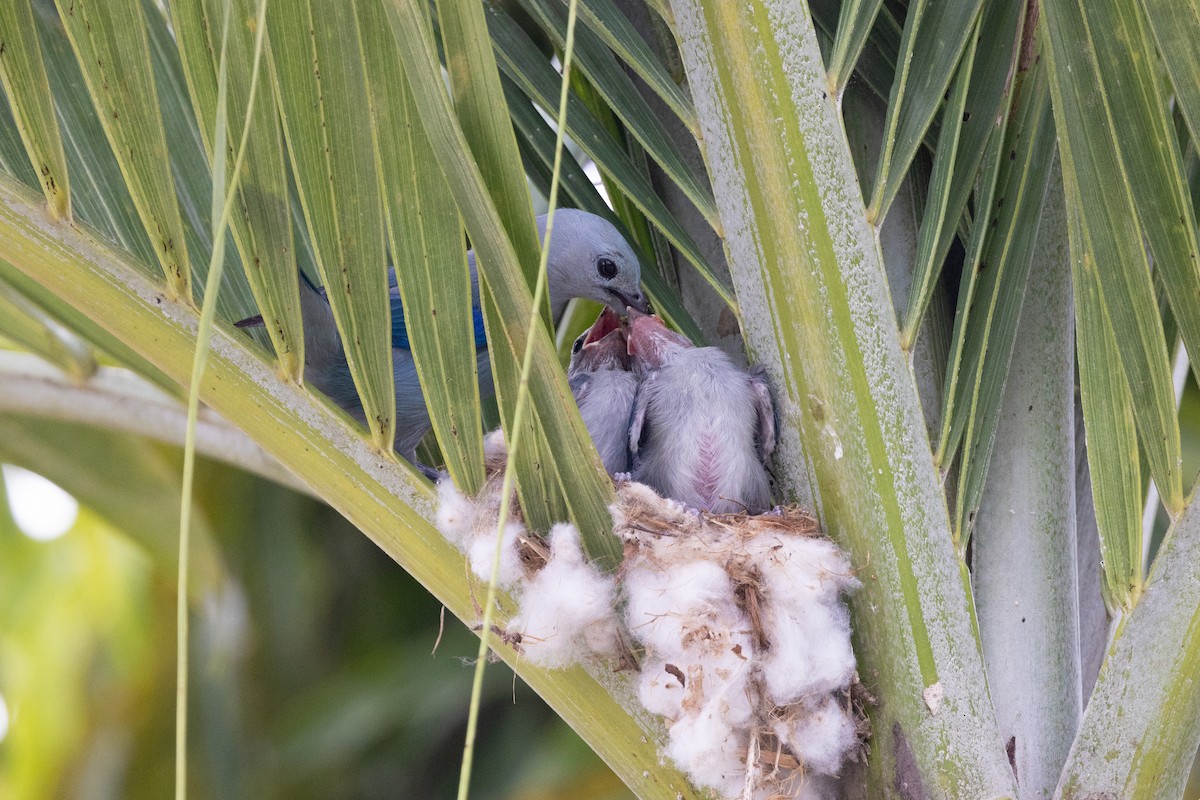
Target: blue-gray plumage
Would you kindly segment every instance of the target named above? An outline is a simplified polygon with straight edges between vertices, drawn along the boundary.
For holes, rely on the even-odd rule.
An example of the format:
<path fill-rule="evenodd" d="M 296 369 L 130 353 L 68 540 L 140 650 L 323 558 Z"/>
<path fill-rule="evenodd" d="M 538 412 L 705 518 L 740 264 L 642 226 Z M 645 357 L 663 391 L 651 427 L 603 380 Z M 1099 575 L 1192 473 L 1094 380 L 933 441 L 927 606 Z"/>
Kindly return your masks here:
<path fill-rule="evenodd" d="M 629 472 L 629 426 L 637 384 L 636 376 L 631 372 L 625 333 L 615 312 L 606 307 L 591 328 L 579 336 L 574 343 L 568 373 L 569 384 L 583 420 L 609 474 Z"/>
<path fill-rule="evenodd" d="M 627 308 L 648 309 L 640 288 L 640 264 L 630 245 L 611 223 L 596 215 L 574 209 L 560 209 L 555 212 L 555 222 L 547 260 L 547 285 L 552 313 L 557 322 L 570 298 L 577 297 L 599 301 L 624 314 Z M 305 338 L 305 365 L 307 382 L 319 389 L 361 422 L 365 418 L 324 290 L 302 281 L 301 301 Z M 395 449 L 403 457 L 415 463 L 415 448 L 431 426 L 411 352 L 394 269 L 389 271 L 393 356 L 397 404 Z M 483 326 L 474 253 L 468 253 L 481 395 L 488 397 L 494 392 Z M 544 239 L 546 215 L 537 218 L 540 239 Z M 238 325 L 255 324 L 251 319 Z"/>
<path fill-rule="evenodd" d="M 630 431 L 633 479 L 693 508 L 714 513 L 748 512 L 755 515 L 772 507 L 768 462 L 775 445 L 775 428 L 773 406 L 765 376 L 758 371 L 747 372 L 737 367 L 725 353 L 714 347 L 695 347 L 686 337 L 668 330 L 657 318 L 630 311 L 629 351 L 639 382 Z"/>

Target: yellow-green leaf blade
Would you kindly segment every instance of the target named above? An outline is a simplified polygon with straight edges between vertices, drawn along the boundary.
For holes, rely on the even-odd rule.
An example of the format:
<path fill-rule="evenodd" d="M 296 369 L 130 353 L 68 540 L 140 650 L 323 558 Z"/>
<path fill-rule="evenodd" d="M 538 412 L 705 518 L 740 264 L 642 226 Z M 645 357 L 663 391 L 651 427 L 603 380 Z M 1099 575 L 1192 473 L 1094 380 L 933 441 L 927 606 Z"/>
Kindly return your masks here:
<path fill-rule="evenodd" d="M 56 0 L 63 26 L 67 32 L 100 119 L 153 250 L 174 295 L 191 299 L 191 276 L 183 224 L 176 199 L 167 146 L 152 69 L 143 9 L 139 0 Z"/>
<path fill-rule="evenodd" d="M 396 390 L 393 380 L 390 320 L 387 289 L 384 223 L 370 126 L 362 119 L 367 88 L 353 3 L 321 3 L 305 1 L 274 5 L 268 20 L 271 50 L 285 135 L 316 260 L 338 328 L 367 422 L 378 448 L 391 450 L 395 429 Z"/>
<path fill-rule="evenodd" d="M 380 0 L 364 0 L 359 3 L 359 23 L 367 64 L 370 102 L 377 135 L 376 141 L 389 239 L 411 349 L 435 434 L 448 471 L 457 486 L 470 494 L 478 492 L 484 481 L 482 431 L 471 305 L 472 289 L 459 214 L 421 123 Z"/>
<path fill-rule="evenodd" d="M 437 0 L 438 20 L 453 92 L 453 104 L 467 142 L 518 257 L 531 293 L 535 284 L 540 241 L 532 215 L 532 206 L 520 162 L 511 120 L 503 102 L 499 71 L 493 54 L 482 4 Z M 548 300 L 546 307 L 538 311 L 549 321 Z"/>
<path fill-rule="evenodd" d="M 531 291 L 536 282 L 540 245 L 529 240 L 532 204 L 518 154 L 516 139 L 501 88 L 500 78 L 482 4 L 440 0 L 436 5 L 454 105 L 464 136 L 514 248 L 527 286 Z M 523 333 L 515 333 L 512 326 L 529 319 L 530 314 L 498 300 L 490 284 L 504 280 L 498 274 L 505 266 L 475 251 L 481 307 L 484 317 L 497 402 L 504 429 L 511 442 L 525 346 Z M 546 467 L 550 448 L 537 422 L 536 406 L 525 418 L 524 446 L 513 453 L 522 509 L 535 528 L 544 530 L 569 513 L 560 484 Z M 550 323 L 548 296 L 538 311 L 543 323 Z"/>
<path fill-rule="evenodd" d="M 580 529 L 589 556 L 612 569 L 620 560 L 619 546 L 611 535 L 611 519 L 606 508 L 612 497 L 612 488 L 576 409 L 550 339 L 541 325 L 528 329 L 532 300 L 512 242 L 508 239 L 483 178 L 447 98 L 432 43 L 426 36 L 421 12 L 413 5 L 388 0 L 385 6 L 392 31 L 396 37 L 414 99 L 452 191 L 481 265 L 481 277 L 490 269 L 491 284 L 481 281 L 481 297 L 485 314 L 491 315 L 496 304 L 507 312 L 498 319 L 485 316 L 493 365 L 501 363 L 500 349 L 509 364 L 518 365 L 528 335 L 537 336 L 530 385 L 531 399 L 547 442 L 552 443 L 555 457 L 546 463 L 569 506 L 570 517 Z M 497 387 L 503 379 L 497 374 Z"/>
<path fill-rule="evenodd" d="M 238 188 L 238 209 L 229 222 L 246 276 L 284 374 L 298 381 L 304 361 L 297 268 L 288 193 L 287 169 L 281 127 L 266 63 L 254 107 L 245 160 Z M 221 4 L 215 0 L 178 0 L 171 4 L 173 26 L 192 103 L 208 155 L 211 160 L 216 119 L 217 67 L 220 56 Z M 245 123 L 254 40 L 254 6 L 247 0 L 234 0 L 226 53 L 229 142 L 239 142 Z"/>
<path fill-rule="evenodd" d="M 963 117 L 978 38 L 977 33 L 969 45 L 950 91 L 935 153 L 925 209 L 918 238 L 918 247 L 906 312 L 901 324 L 902 344 L 907 350 L 914 344 L 924 315 L 935 290 L 945 258 L 936 258 L 937 245 L 942 241 L 949 241 L 957 220 L 947 214 L 955 170 L 956 158 L 963 125 Z"/>
<path fill-rule="evenodd" d="M 29 0 L 3 0 L 0 4 L 0 80 L 9 99 L 17 127 L 54 219 L 70 218 L 69 176 L 37 30 Z"/>

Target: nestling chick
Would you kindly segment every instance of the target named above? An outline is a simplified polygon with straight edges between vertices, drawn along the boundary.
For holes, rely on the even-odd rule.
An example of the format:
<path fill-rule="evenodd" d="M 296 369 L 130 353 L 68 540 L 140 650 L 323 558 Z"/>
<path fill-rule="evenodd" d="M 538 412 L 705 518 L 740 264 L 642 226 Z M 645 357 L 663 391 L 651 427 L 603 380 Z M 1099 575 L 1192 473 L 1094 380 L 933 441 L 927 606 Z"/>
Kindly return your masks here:
<path fill-rule="evenodd" d="M 568 372 L 569 384 L 589 433 L 610 475 L 629 471 L 629 425 L 638 381 L 630 369 L 626 335 L 615 312 L 607 306 L 592 326 L 575 340 Z"/>
<path fill-rule="evenodd" d="M 762 513 L 771 507 L 770 479 L 766 467 L 775 445 L 774 409 L 764 375 L 739 369 L 722 350 L 712 347 L 695 347 L 686 337 L 668 330 L 657 317 L 644 315 L 631 308 L 628 350 L 639 381 L 629 436 L 633 479 L 695 509 L 716 513 Z"/>

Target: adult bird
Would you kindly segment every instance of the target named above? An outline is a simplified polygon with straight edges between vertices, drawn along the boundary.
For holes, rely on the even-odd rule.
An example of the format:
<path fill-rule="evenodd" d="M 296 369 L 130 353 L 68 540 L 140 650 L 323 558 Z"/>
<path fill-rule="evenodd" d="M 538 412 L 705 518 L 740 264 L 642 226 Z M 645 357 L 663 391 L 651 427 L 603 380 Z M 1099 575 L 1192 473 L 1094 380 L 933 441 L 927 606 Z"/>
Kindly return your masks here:
<path fill-rule="evenodd" d="M 568 370 L 568 381 L 583 420 L 609 474 L 629 472 L 629 426 L 638 380 L 631 370 L 626 335 L 616 314 L 611 308 L 605 308 L 593 325 L 575 340 Z"/>
<path fill-rule="evenodd" d="M 629 435 L 633 479 L 693 508 L 714 513 L 762 513 L 771 507 L 770 479 L 767 467 L 776 442 L 773 404 L 765 377 L 759 370 L 743 371 L 722 351 L 713 347 L 696 347 L 685 337 L 667 329 L 657 317 L 648 316 L 631 310 L 628 350 L 639 381 Z"/>
<path fill-rule="evenodd" d="M 570 299 L 577 297 L 598 301 L 623 314 L 629 309 L 649 310 L 640 288 L 640 264 L 630 245 L 610 222 L 589 212 L 573 209 L 557 209 L 547 259 L 547 286 L 552 313 L 556 324 Z M 362 423 L 366 420 L 324 289 L 313 286 L 305 278 L 301 287 L 301 304 L 305 341 L 305 367 L 307 380 Z M 415 461 L 415 449 L 431 425 L 411 351 L 394 267 L 389 270 L 389 294 L 392 323 L 392 349 L 396 395 L 396 452 L 432 477 L 432 471 Z M 481 397 L 489 397 L 494 391 L 480 304 L 474 251 L 468 252 L 475 340 Z M 547 214 L 537 218 L 539 240 L 544 241 Z M 237 323 L 243 327 L 263 324 L 260 316 Z"/>

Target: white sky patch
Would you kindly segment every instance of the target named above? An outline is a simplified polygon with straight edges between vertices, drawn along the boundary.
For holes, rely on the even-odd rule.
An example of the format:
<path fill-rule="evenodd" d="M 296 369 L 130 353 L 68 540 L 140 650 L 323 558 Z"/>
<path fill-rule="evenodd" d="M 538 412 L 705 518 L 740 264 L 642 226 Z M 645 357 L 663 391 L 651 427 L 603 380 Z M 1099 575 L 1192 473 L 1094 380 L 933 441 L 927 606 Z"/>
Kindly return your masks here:
<path fill-rule="evenodd" d="M 602 180 L 598 165 L 593 160 L 587 160 L 584 165 L 584 173 L 596 188 L 606 204 L 611 208 L 612 204 L 605 186 Z"/>
<path fill-rule="evenodd" d="M 2 470 L 6 484 L 8 499 L 14 521 L 20 530 L 30 538 L 39 541 L 48 541 L 59 537 L 72 527 L 78 515 L 79 504 L 72 496 L 50 481 L 37 474 L 16 466 L 4 464 Z"/>
<path fill-rule="evenodd" d="M 0 695 L 0 744 L 6 739 L 9 729 L 10 717 L 7 704 L 3 695 Z"/>

